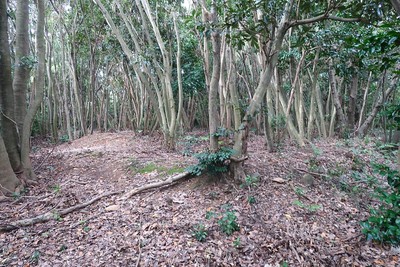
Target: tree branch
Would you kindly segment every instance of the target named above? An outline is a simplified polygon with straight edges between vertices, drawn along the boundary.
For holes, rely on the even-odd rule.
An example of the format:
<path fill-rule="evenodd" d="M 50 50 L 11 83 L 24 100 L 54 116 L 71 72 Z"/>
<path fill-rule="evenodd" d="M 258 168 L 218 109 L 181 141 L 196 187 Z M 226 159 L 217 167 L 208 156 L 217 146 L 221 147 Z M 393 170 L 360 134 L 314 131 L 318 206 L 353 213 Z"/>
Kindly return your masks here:
<path fill-rule="evenodd" d="M 301 20 L 295 20 L 290 22 L 289 24 L 289 28 L 301 25 L 309 24 L 325 20 L 331 20 L 343 22 L 366 22 L 366 20 L 362 18 L 344 18 L 331 15 L 324 13 L 324 14 L 314 17 Z"/>

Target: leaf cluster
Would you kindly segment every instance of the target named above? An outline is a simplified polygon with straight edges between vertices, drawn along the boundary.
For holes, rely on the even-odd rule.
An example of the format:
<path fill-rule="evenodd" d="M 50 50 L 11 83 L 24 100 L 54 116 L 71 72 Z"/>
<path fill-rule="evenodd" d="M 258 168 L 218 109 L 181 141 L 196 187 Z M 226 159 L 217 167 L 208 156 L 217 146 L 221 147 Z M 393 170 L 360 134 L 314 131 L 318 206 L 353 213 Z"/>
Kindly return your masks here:
<path fill-rule="evenodd" d="M 362 230 L 368 239 L 395 244 L 400 244 L 400 176 L 399 172 L 388 167 L 387 165 L 378 164 L 374 166 L 377 172 L 381 175 L 386 176 L 389 188 L 376 187 L 376 190 L 378 199 L 381 203 L 380 207 L 376 209 L 371 209 L 371 216 L 365 221 L 361 222 Z"/>
<path fill-rule="evenodd" d="M 212 174 L 223 173 L 228 171 L 227 161 L 229 160 L 233 153 L 233 149 L 225 147 L 223 147 L 218 150 L 219 151 L 213 152 L 208 151 L 200 153 L 194 155 L 198 159 L 199 163 L 191 166 L 185 170 L 189 172 L 193 175 L 199 176 L 205 172 L 211 173 Z"/>

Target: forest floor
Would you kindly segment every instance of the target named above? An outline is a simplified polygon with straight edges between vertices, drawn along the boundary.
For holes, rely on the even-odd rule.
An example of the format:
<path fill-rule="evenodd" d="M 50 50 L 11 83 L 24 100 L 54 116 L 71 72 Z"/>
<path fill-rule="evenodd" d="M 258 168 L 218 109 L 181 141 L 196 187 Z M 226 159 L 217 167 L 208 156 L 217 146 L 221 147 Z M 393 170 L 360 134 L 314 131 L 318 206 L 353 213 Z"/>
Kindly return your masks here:
<path fill-rule="evenodd" d="M 122 193 L 106 197 L 80 210 L 61 216 L 54 212 L 54 220 L 0 233 L 0 266 L 262 266 L 400 266 L 399 250 L 369 241 L 361 233 L 360 221 L 367 219 L 369 206 L 378 204 L 372 197 L 371 181 L 379 183 L 385 179 L 374 174 L 371 164 L 375 162 L 394 164 L 394 151 L 377 149 L 379 143 L 371 139 L 320 140 L 301 148 L 286 142 L 274 153 L 267 153 L 263 137 L 252 135 L 249 146 L 249 158 L 245 164 L 249 179 L 240 186 L 221 178 L 201 176 L 183 180 L 171 186 L 146 191 L 126 199 L 121 199 Z M 181 138 L 175 152 L 164 150 L 160 137 L 139 136 L 132 132 L 114 133 L 98 133 L 67 143 L 52 145 L 45 140 L 34 140 L 32 157 L 38 178 L 38 183 L 17 195 L 10 201 L 0 203 L 0 225 L 83 203 L 103 193 L 128 190 L 166 178 L 197 162 L 192 154 L 206 149 L 206 132 L 196 132 Z M 235 221 L 240 228 L 229 236 L 220 229 L 236 229 Z"/>

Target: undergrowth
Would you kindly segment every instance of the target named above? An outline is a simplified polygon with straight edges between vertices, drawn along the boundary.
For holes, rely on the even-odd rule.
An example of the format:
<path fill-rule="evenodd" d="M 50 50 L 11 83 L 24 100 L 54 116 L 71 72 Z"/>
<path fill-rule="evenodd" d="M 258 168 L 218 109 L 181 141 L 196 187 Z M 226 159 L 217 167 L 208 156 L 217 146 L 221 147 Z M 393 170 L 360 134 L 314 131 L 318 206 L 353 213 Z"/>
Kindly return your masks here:
<path fill-rule="evenodd" d="M 213 174 L 223 173 L 228 171 L 228 166 L 227 162 L 233 154 L 233 150 L 231 148 L 223 147 L 215 152 L 207 151 L 193 155 L 199 160 L 198 164 L 190 166 L 185 170 L 189 172 L 193 175 L 199 176 L 205 172 Z"/>
<path fill-rule="evenodd" d="M 398 171 L 392 169 L 386 165 L 376 164 L 375 169 L 379 174 L 386 177 L 388 185 L 386 188 L 379 186 L 375 187 L 376 196 L 380 203 L 379 208 L 371 208 L 370 212 L 371 216 L 365 221 L 361 222 L 362 230 L 369 240 L 374 240 L 385 243 L 390 243 L 396 245 L 400 245 L 400 175 Z"/>

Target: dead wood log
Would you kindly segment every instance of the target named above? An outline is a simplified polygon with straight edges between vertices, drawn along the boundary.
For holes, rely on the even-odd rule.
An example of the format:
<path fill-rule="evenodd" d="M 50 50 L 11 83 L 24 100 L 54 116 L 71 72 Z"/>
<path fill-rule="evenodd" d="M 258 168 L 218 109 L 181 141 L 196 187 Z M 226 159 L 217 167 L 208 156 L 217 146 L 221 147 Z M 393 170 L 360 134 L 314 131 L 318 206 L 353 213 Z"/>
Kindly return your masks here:
<path fill-rule="evenodd" d="M 32 218 L 24 219 L 8 223 L 9 224 L 0 224 L 0 232 L 9 231 L 14 230 L 19 228 L 49 221 L 54 219 L 59 216 L 63 216 L 76 210 L 84 208 L 105 197 L 118 194 L 123 193 L 123 191 L 118 191 L 114 192 L 111 192 L 100 195 L 86 202 L 78 204 L 62 210 L 55 210 Z"/>
<path fill-rule="evenodd" d="M 136 188 L 128 192 L 121 198 L 118 200 L 125 200 L 145 190 L 162 187 L 163 186 L 169 185 L 178 181 L 191 175 L 191 173 L 189 172 L 184 172 L 177 175 L 171 177 L 166 180 L 152 183 Z"/>

